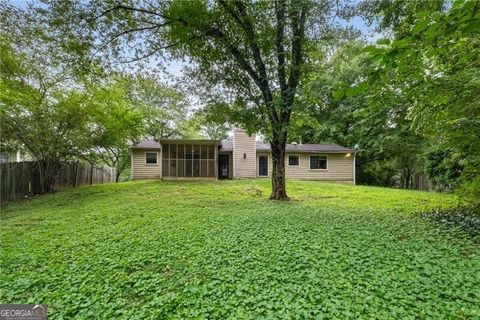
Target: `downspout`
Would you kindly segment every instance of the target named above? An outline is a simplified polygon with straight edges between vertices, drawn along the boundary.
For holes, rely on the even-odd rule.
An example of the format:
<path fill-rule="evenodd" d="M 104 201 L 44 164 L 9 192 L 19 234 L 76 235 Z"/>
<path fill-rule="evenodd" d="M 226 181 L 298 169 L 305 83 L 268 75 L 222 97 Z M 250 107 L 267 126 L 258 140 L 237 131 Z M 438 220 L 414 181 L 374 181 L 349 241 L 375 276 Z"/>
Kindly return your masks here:
<path fill-rule="evenodd" d="M 134 153 L 133 148 L 130 148 L 131 158 L 131 180 L 134 180 L 134 163 L 133 159 L 134 157 Z"/>
<path fill-rule="evenodd" d="M 232 160 L 232 179 L 235 179 L 236 177 L 235 166 L 236 168 L 235 153 L 235 130 L 233 131 L 232 146 L 232 156 L 231 154 Z"/>
<path fill-rule="evenodd" d="M 160 154 L 160 165 L 159 163 L 160 169 L 160 179 L 163 180 L 163 149 L 164 145 L 162 144 L 161 143 L 159 152 Z M 178 155 L 177 153 L 177 157 L 178 159 Z M 178 170 L 177 167 L 176 170 Z M 170 168 L 170 165 L 169 166 Z"/>
<path fill-rule="evenodd" d="M 354 149 L 353 167 L 353 184 L 356 185 L 356 156 L 359 151 L 359 145 L 357 144 L 355 144 Z"/>
<path fill-rule="evenodd" d="M 353 162 L 353 184 L 356 185 L 356 152 L 354 153 Z"/>
<path fill-rule="evenodd" d="M 218 180 L 218 144 L 214 144 L 214 157 L 215 161 L 214 164 L 215 176 L 215 180 Z"/>

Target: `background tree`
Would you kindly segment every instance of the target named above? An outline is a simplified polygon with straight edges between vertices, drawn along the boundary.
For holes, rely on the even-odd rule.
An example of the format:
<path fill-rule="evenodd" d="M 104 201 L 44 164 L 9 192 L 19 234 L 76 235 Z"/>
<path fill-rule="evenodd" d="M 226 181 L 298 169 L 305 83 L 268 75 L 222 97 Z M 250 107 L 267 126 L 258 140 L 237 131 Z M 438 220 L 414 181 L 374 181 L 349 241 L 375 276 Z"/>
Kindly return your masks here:
<path fill-rule="evenodd" d="M 144 131 L 143 121 L 148 115 L 141 112 L 129 98 L 127 89 L 130 83 L 130 77 L 124 77 L 118 76 L 103 86 L 96 86 L 89 89 L 89 103 L 93 105 L 92 120 L 92 133 L 90 143 L 91 147 L 86 157 L 91 163 L 103 163 L 116 168 L 116 175 L 115 179 L 117 182 L 121 174 L 130 164 L 130 146 L 134 143 L 138 141 Z"/>
<path fill-rule="evenodd" d="M 357 182 L 393 187 L 413 188 L 415 175 L 422 172 L 422 148 L 425 144 L 425 139 L 412 131 L 410 120 L 406 118 L 409 103 L 405 98 L 398 94 L 395 86 L 383 83 L 359 90 L 372 65 L 371 59 L 361 51 L 367 44 L 352 37 L 351 39 L 330 40 L 330 45 L 323 44 L 311 48 L 309 55 L 311 61 L 308 76 L 301 85 L 298 102 L 301 106 L 296 110 L 293 117 L 291 138 L 304 143 L 335 143 L 348 146 L 360 145 L 360 151 L 357 155 Z"/>
<path fill-rule="evenodd" d="M 403 9 L 407 13 L 409 24 L 401 23 L 407 18 L 398 18 L 399 23 L 392 24 L 393 39 L 380 40 L 377 45 L 368 47 L 367 51 L 376 63 L 376 69 L 369 78 L 371 83 L 382 83 L 394 73 L 398 89 L 411 103 L 406 117 L 412 120 L 412 128 L 418 133 L 432 141 L 432 157 L 427 157 L 430 174 L 444 170 L 439 167 L 451 167 L 448 171 L 457 173 L 446 175 L 457 181 L 450 180 L 447 184 L 455 186 L 474 180 L 480 185 L 480 144 L 478 138 L 480 134 L 480 107 L 479 103 L 480 85 L 479 79 L 480 59 L 480 5 L 478 1 L 456 1 L 450 6 L 446 6 L 441 2 L 433 2 L 433 6 L 423 1 L 412 1 L 405 5 L 400 4 L 395 8 L 397 17 L 403 17 Z M 437 161 L 439 152 L 446 157 L 441 161 Z"/>
<path fill-rule="evenodd" d="M 46 74 L 43 65 L 33 58 L 16 51 L 6 42 L 2 42 L 0 70 L 2 74 L 0 84 L 2 89 L 0 93 L 1 115 L 2 122 L 1 129 L 1 135 L 2 143 L 6 142 L 23 145 L 36 160 L 39 167 L 42 192 L 48 192 L 52 190 L 57 175 L 63 162 L 82 154 L 82 148 L 88 139 L 89 107 L 83 93 L 63 88 L 60 84 L 64 74 L 58 74 L 54 76 Z"/>
<path fill-rule="evenodd" d="M 91 165 L 106 164 L 117 168 L 117 178 L 130 163 L 130 145 L 145 139 L 158 139 L 168 137 L 181 137 L 184 124 L 187 120 L 189 104 L 183 93 L 159 82 L 155 76 L 146 74 L 138 75 L 108 69 L 96 59 L 85 54 L 85 40 L 74 33 L 67 37 L 60 33 L 58 23 L 50 20 L 50 12 L 43 7 L 30 6 L 20 9 L 12 5 L 1 3 L 0 11 L 4 28 L 0 31 L 1 43 L 1 90 L 0 94 L 1 114 L 1 134 L 2 146 L 26 149 L 39 166 L 43 188 L 42 192 L 51 191 L 61 167 L 67 161 L 88 161 Z"/>
<path fill-rule="evenodd" d="M 188 104 L 183 93 L 173 88 L 161 84 L 154 76 L 138 75 L 128 75 L 116 73 L 108 78 L 108 83 L 100 84 L 89 88 L 89 102 L 94 106 L 93 123 L 94 128 L 91 143 L 92 147 L 87 157 L 90 161 L 103 163 L 117 168 L 116 182 L 122 173 L 130 164 L 130 146 L 146 139 L 155 140 L 167 138 L 183 138 L 191 134 L 198 133 L 198 127 L 188 128 Z"/>
<path fill-rule="evenodd" d="M 144 115 L 142 122 L 143 130 L 140 138 L 145 139 L 183 138 L 186 134 L 187 128 L 185 127 L 190 117 L 190 103 L 183 92 L 173 87 L 161 83 L 156 76 L 137 74 L 132 76 L 128 80 L 128 87 L 124 89 L 128 91 L 128 95 L 127 99 Z"/>

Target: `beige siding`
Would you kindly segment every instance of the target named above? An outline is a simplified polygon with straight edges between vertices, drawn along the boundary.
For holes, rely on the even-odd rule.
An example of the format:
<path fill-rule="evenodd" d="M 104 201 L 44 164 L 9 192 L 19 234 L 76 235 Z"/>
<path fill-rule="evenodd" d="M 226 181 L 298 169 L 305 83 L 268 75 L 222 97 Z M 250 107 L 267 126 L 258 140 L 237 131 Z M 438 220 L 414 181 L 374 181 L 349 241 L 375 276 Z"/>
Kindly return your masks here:
<path fill-rule="evenodd" d="M 286 162 L 285 170 L 286 174 L 286 178 L 296 179 L 311 180 L 333 181 L 342 182 L 353 182 L 354 177 L 353 174 L 353 155 L 347 158 L 346 154 L 331 153 L 325 154 L 292 153 L 292 155 L 299 155 L 299 166 L 288 166 L 288 153 L 285 160 Z M 327 170 L 310 170 L 310 155 L 322 155 L 327 156 Z M 268 170 L 270 178 L 272 172 L 272 163 L 271 154 L 268 154 L 269 157 L 269 166 Z M 267 154 L 259 152 L 257 156 L 256 175 L 258 178 L 258 155 L 267 155 Z"/>
<path fill-rule="evenodd" d="M 131 170 L 132 179 L 157 179 L 161 178 L 161 162 L 162 164 L 160 149 L 156 150 L 148 149 L 149 150 L 143 149 L 133 149 L 132 152 L 132 172 Z M 157 164 L 146 164 L 145 153 L 148 152 L 157 152 Z"/>
<path fill-rule="evenodd" d="M 353 181 L 353 154 L 349 157 L 345 156 L 348 154 L 330 153 L 328 154 L 300 154 L 299 162 L 299 166 L 288 166 L 288 155 L 287 153 L 286 166 L 286 177 L 296 179 L 322 180 L 329 181 Z M 327 169 L 323 170 L 324 169 L 310 170 L 310 155 L 322 155 L 327 156 Z"/>
<path fill-rule="evenodd" d="M 256 144 L 254 135 L 250 136 L 243 130 L 235 130 L 233 140 L 233 178 L 252 178 L 256 177 Z M 244 154 L 246 154 L 246 158 L 244 158 Z"/>

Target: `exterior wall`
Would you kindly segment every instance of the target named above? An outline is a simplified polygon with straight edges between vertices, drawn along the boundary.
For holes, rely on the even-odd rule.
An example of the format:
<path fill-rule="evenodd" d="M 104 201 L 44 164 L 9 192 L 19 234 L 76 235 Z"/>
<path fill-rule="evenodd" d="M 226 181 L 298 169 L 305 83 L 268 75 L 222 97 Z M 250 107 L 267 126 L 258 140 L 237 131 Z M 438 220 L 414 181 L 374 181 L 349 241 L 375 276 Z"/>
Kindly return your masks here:
<path fill-rule="evenodd" d="M 255 135 L 250 136 L 243 130 L 238 129 L 234 131 L 233 142 L 233 178 L 252 178 L 256 177 L 256 148 Z M 246 158 L 244 160 L 244 154 L 246 154 Z"/>
<path fill-rule="evenodd" d="M 132 149 L 132 169 L 131 171 L 132 179 L 159 179 L 163 177 L 161 175 L 162 171 L 161 164 L 162 162 L 160 149 Z M 146 164 L 145 153 L 148 152 L 157 152 L 157 164 Z"/>
<path fill-rule="evenodd" d="M 287 153 L 285 161 L 285 170 L 286 178 L 292 179 L 313 180 L 329 181 L 354 183 L 354 155 L 347 157 L 345 153 L 327 153 L 323 154 L 307 153 Z M 327 169 L 320 169 L 310 170 L 310 155 L 322 155 L 327 156 Z M 288 155 L 299 155 L 299 166 L 288 166 Z M 272 173 L 272 162 L 271 153 L 268 153 L 269 159 L 268 164 L 269 162 L 268 172 L 270 178 Z M 268 155 L 264 152 L 260 152 L 257 154 L 256 177 L 258 177 L 258 163 L 259 165 L 258 156 L 261 155 Z"/>

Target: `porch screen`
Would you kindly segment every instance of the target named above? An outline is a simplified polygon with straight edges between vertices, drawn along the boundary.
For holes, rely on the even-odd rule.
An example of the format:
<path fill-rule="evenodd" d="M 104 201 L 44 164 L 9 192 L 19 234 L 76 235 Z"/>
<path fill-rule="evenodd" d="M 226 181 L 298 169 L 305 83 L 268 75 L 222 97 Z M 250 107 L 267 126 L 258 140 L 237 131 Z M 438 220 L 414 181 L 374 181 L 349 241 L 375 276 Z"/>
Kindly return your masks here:
<path fill-rule="evenodd" d="M 165 177 L 215 177 L 215 158 L 216 154 L 215 151 L 216 145 L 184 144 L 164 144 L 162 151 L 162 175 Z"/>

